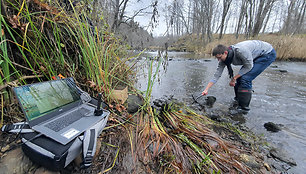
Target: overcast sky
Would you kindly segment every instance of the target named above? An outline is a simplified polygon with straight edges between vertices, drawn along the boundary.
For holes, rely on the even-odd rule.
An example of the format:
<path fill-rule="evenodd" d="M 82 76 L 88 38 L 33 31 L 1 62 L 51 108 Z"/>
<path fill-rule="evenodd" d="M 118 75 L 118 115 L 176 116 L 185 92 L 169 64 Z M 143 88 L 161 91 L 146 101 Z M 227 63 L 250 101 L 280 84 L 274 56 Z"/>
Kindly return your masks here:
<path fill-rule="evenodd" d="M 157 20 L 158 22 L 153 30 L 153 32 L 152 29 L 153 28 L 149 28 L 145 27 L 148 26 L 152 16 L 152 8 L 149 8 L 145 11 L 148 13 L 144 13 L 141 15 L 137 16 L 134 20 L 138 22 L 141 26 L 148 30 L 148 32 L 151 32 L 151 30 L 154 36 L 154 37 L 162 35 L 166 32 L 166 24 L 163 12 L 167 4 L 173 0 L 165 0 L 161 1 L 159 0 L 157 8 L 158 9 L 158 13 Z M 154 2 L 154 0 L 141 0 L 138 2 L 137 3 L 138 0 L 131 0 L 128 5 L 127 7 L 127 11 L 129 15 L 133 14 L 134 12 L 138 11 L 138 10 L 148 6 Z"/>
<path fill-rule="evenodd" d="M 158 22 L 155 27 L 157 27 L 152 30 L 152 28 L 148 28 L 145 26 L 148 26 L 152 16 L 152 8 L 149 8 L 145 11 L 148 13 L 144 13 L 141 15 L 139 15 L 133 20 L 137 22 L 143 27 L 150 33 L 153 32 L 153 37 L 165 35 L 167 28 L 165 20 L 165 11 L 166 7 L 174 0 L 158 0 L 158 7 L 157 5 L 158 13 L 157 20 Z M 132 16 L 132 14 L 140 9 L 147 7 L 155 1 L 156 0 L 130 0 L 127 7 L 127 12 L 129 16 Z M 270 17 L 270 19 L 266 31 L 274 32 L 280 28 L 282 24 L 281 17 L 282 14 L 273 16 L 273 13 Z M 228 25 L 225 32 L 230 33 L 234 32 L 234 27 L 235 22 L 230 22 L 229 24 L 233 23 L 231 24 L 233 25 Z M 287 6 L 285 7 L 286 9 L 289 2 L 289 0 L 284 0 L 286 1 L 281 1 L 276 3 L 275 6 Z M 236 8 L 234 2 L 234 6 L 232 6 L 232 8 Z M 235 20 L 238 18 L 233 18 L 230 20 Z M 277 13 L 281 13 L 281 11 L 276 11 Z M 277 21 L 275 27 L 274 25 L 275 21 Z"/>

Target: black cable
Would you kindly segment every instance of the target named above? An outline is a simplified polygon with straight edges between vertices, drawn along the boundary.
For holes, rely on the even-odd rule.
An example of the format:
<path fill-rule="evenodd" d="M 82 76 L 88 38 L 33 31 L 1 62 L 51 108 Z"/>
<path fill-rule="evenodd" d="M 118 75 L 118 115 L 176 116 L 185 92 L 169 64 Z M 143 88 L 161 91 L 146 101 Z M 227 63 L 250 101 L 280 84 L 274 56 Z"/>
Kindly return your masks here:
<path fill-rule="evenodd" d="M 25 141 L 26 142 L 24 142 L 19 145 L 22 145 L 35 139 L 41 136 L 42 135 L 44 134 L 40 133 L 36 135 L 30 139 Z"/>

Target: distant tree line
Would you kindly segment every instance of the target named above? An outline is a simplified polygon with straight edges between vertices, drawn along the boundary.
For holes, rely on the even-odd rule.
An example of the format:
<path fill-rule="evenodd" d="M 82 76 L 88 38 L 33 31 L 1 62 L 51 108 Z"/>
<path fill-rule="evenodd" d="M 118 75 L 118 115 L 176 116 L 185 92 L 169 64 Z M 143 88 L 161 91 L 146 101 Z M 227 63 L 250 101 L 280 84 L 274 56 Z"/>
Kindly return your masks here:
<path fill-rule="evenodd" d="M 185 34 L 196 34 L 203 38 L 204 43 L 210 43 L 213 39 L 213 34 L 218 34 L 218 39 L 222 39 L 225 33 L 230 33 L 235 34 L 236 38 L 242 35 L 246 38 L 255 37 L 261 33 L 279 33 L 288 35 L 301 34 L 306 33 L 306 0 L 172 0 L 170 4 L 160 0 L 149 0 L 150 4 L 135 10 L 127 12 L 127 7 L 145 0 L 76 0 L 72 2 L 82 2 L 89 11 L 90 17 L 95 26 L 99 25 L 95 19 L 103 18 L 112 32 L 123 36 L 122 38 L 128 42 L 133 48 L 142 48 L 146 47 L 152 43 L 153 39 L 152 35 L 147 32 L 150 27 L 152 30 L 157 23 L 157 15 L 164 15 L 167 27 L 166 36 L 181 36 Z M 146 16 L 151 16 L 151 20 L 147 22 L 149 26 L 143 27 L 133 19 L 138 16 Z M 158 12 L 157 6 L 165 6 L 162 12 Z M 70 0 L 62 0 L 69 4 Z"/>
<path fill-rule="evenodd" d="M 225 33 L 234 33 L 237 37 L 242 34 L 247 38 L 256 36 L 261 33 L 274 32 L 278 32 L 284 34 L 297 34 L 306 33 L 305 16 L 306 8 L 306 0 L 228 0 L 173 0 L 171 4 L 165 8 L 168 31 L 168 35 L 200 34 L 206 42 L 210 42 L 212 39 L 212 34 L 217 33 L 219 34 L 218 38 L 221 39 Z"/>

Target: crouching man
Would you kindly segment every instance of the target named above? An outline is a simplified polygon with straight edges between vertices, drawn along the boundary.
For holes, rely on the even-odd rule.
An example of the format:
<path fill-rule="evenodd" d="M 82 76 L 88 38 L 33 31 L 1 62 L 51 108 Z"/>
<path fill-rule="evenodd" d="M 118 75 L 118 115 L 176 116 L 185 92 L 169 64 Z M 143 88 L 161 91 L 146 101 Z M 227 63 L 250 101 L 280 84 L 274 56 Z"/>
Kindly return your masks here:
<path fill-rule="evenodd" d="M 229 75 L 231 79 L 229 85 L 234 87 L 235 95 L 235 99 L 238 103 L 238 111 L 244 114 L 247 114 L 249 110 L 249 105 L 251 100 L 252 92 L 252 81 L 270 65 L 276 58 L 276 52 L 272 46 L 272 45 L 266 42 L 257 40 L 247 40 L 236 44 L 229 47 L 223 45 L 219 45 L 214 48 L 212 54 L 219 60 L 218 66 L 214 75 L 212 79 L 207 85 L 205 89 L 202 93 L 202 95 L 207 95 L 209 90 L 218 80 L 221 76 L 225 66 L 227 67 Z M 233 75 L 233 68 L 232 70 L 231 64 L 236 65 L 243 65 L 237 75 Z"/>

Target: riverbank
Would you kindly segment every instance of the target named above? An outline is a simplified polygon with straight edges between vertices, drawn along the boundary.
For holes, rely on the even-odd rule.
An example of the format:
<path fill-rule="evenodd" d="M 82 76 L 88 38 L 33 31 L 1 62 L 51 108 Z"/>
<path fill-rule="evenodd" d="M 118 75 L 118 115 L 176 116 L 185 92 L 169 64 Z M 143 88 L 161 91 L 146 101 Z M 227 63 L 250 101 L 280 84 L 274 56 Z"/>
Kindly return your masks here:
<path fill-rule="evenodd" d="M 201 126 L 200 130 L 196 129 L 193 131 L 201 131 L 203 135 L 198 137 L 199 139 L 191 139 L 187 141 L 179 141 L 177 145 L 184 147 L 179 153 L 187 151 L 191 142 L 194 145 L 189 147 L 202 146 L 198 143 L 203 141 L 211 151 L 206 158 L 213 161 L 201 163 L 185 166 L 184 173 L 193 173 L 206 171 L 206 167 L 209 167 L 214 160 L 216 152 L 218 155 L 218 165 L 223 173 L 272 173 L 285 172 L 286 170 L 280 167 L 274 166 L 290 165 L 294 164 L 281 150 L 269 147 L 266 141 L 261 137 L 255 136 L 243 123 L 243 115 L 229 115 L 227 107 L 217 102 L 212 101 L 209 104 L 205 98 L 199 99 L 193 103 L 189 103 L 192 109 L 184 107 L 185 104 L 181 103 L 170 95 L 153 101 L 153 106 L 160 114 L 165 112 L 164 108 L 167 108 L 167 112 L 171 114 L 178 114 L 182 117 L 182 121 L 188 119 L 197 120 Z M 173 166 L 170 165 L 178 156 L 173 156 L 173 160 L 168 158 L 160 151 L 163 155 L 158 155 L 151 161 L 147 161 L 140 157 L 141 149 L 153 154 L 154 152 L 154 142 L 145 149 L 137 147 L 137 125 L 140 115 L 138 114 L 129 119 L 126 114 L 120 116 L 112 114 L 109 120 L 107 128 L 102 133 L 98 140 L 98 148 L 95 158 L 91 167 L 87 169 L 80 169 L 76 160 L 64 170 L 58 173 L 106 173 L 159 173 L 169 168 L 173 171 Z M 1 145 L 1 153 L 0 170 L 4 173 L 33 173 L 57 173 L 49 171 L 33 163 L 21 152 L 20 147 L 21 143 L 16 137 L 1 133 L 0 135 L 2 140 Z M 170 126 L 173 123 L 164 120 L 163 124 L 168 125 L 166 129 L 167 134 L 173 136 L 183 135 L 183 130 L 189 127 L 175 129 Z M 122 122 L 128 118 L 130 122 L 121 126 L 116 126 L 121 118 Z M 190 159 L 190 156 L 183 155 L 182 158 Z M 132 103 L 137 103 L 137 101 L 128 101 Z M 227 158 L 233 161 L 226 161 Z M 193 135 L 198 135 L 199 132 Z"/>

